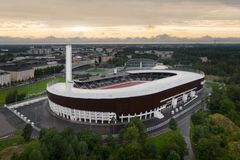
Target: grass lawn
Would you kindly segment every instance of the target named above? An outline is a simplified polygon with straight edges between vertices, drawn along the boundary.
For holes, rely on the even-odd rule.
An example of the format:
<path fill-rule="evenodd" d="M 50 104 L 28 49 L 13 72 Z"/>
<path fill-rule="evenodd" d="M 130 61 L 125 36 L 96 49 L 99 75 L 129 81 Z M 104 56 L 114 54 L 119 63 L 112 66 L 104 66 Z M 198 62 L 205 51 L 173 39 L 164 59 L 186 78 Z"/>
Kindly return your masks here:
<path fill-rule="evenodd" d="M 0 140 L 0 151 L 4 150 L 6 148 L 11 146 L 15 146 L 21 144 L 25 143 L 24 142 L 24 140 L 22 136 L 21 137 L 22 132 L 18 132 L 15 136 L 9 138 L 3 139 Z"/>
<path fill-rule="evenodd" d="M 171 143 L 172 142 L 176 139 L 178 138 L 176 137 L 181 137 L 181 135 L 179 131 L 178 130 L 174 131 L 170 130 L 172 131 L 169 131 L 154 137 L 148 137 L 148 139 L 147 140 L 152 143 L 156 145 L 159 151 L 163 150 L 163 147 L 164 149 L 166 145 Z"/>
<path fill-rule="evenodd" d="M 24 142 L 17 144 L 18 143 L 14 143 L 10 146 L 3 148 L 5 149 L 0 150 L 0 159 L 5 160 L 9 160 L 12 156 L 14 153 L 19 154 L 25 150 L 25 149 L 30 148 L 31 148 L 31 146 L 39 145 L 39 142 L 35 140 L 30 140 L 32 141 L 28 142 L 22 141 Z"/>
<path fill-rule="evenodd" d="M 19 154 L 24 151 L 24 145 L 15 145 L 17 146 L 12 146 L 5 149 L 1 151 L 0 152 L 0 159 L 5 160 L 10 160 L 12 156 L 14 153 Z"/>
<path fill-rule="evenodd" d="M 86 71 L 86 72 L 92 75 L 94 75 L 101 74 L 105 72 L 105 69 L 101 68 L 92 68 Z"/>
<path fill-rule="evenodd" d="M 216 81 L 221 80 L 222 77 L 217 76 L 213 75 L 207 75 L 206 74 L 205 79 L 211 81 Z"/>
<path fill-rule="evenodd" d="M 214 88 L 212 89 L 217 88 L 221 87 L 221 84 L 217 82 L 211 81 L 206 81 L 206 83 L 209 88 Z"/>
<path fill-rule="evenodd" d="M 26 93 L 27 96 L 30 96 L 35 94 L 39 94 L 45 91 L 46 89 L 47 84 L 52 81 L 54 80 L 55 82 L 55 78 L 50 78 L 48 79 L 33 83 L 24 85 L 22 86 L 11 88 L 5 89 L 0 91 L 0 105 L 6 104 L 5 103 L 5 99 L 8 94 L 9 93 L 15 91 L 13 90 L 17 90 L 19 94 L 20 93 Z M 62 77 L 56 77 L 56 81 L 64 81 L 64 78 Z"/>

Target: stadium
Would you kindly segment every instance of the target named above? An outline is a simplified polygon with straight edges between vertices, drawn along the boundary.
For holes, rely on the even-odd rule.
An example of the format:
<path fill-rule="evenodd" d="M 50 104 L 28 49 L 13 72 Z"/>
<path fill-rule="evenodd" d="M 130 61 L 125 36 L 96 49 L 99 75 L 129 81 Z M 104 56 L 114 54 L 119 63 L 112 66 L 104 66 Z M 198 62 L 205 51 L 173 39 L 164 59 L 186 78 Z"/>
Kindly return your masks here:
<path fill-rule="evenodd" d="M 72 80 L 71 45 L 66 45 L 66 83 L 57 83 L 50 85 L 48 85 L 47 90 L 49 105 L 51 110 L 55 115 L 68 120 L 81 123 L 96 124 L 106 124 L 113 123 L 120 124 L 128 122 L 133 118 L 137 117 L 142 120 L 148 120 L 154 118 L 162 119 L 167 116 L 176 114 L 185 109 L 185 104 L 197 97 L 199 92 L 202 90 L 204 83 L 204 73 L 199 73 L 174 70 L 137 70 L 127 71 L 123 73 L 113 74 L 109 76 L 87 80 L 85 81 Z"/>

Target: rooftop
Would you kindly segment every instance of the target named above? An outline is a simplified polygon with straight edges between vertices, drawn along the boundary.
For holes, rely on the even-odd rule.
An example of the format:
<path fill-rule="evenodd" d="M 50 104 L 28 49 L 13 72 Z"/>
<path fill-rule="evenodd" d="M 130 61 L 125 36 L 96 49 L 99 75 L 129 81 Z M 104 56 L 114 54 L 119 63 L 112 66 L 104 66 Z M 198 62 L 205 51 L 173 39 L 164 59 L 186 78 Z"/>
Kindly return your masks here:
<path fill-rule="evenodd" d="M 0 66 L 0 70 L 1 69 L 5 71 L 23 71 L 33 69 L 31 67 L 20 65 L 3 65 L 5 66 Z"/>
<path fill-rule="evenodd" d="M 9 73 L 3 70 L 0 70 L 0 75 L 9 74 Z"/>
<path fill-rule="evenodd" d="M 191 72 L 182 71 L 170 70 L 137 70 L 133 71 L 128 71 L 128 73 L 149 73 L 153 72 L 166 73 L 172 73 L 176 74 L 176 75 L 157 80 L 151 81 L 137 85 L 129 86 L 130 87 L 108 89 L 102 90 L 104 89 L 87 89 L 77 88 L 73 87 L 74 83 L 57 83 L 47 87 L 48 92 L 61 96 L 77 98 L 94 99 L 106 99 L 121 98 L 134 97 L 157 93 L 174 87 L 188 83 L 197 80 L 204 78 L 204 75 L 202 74 Z"/>

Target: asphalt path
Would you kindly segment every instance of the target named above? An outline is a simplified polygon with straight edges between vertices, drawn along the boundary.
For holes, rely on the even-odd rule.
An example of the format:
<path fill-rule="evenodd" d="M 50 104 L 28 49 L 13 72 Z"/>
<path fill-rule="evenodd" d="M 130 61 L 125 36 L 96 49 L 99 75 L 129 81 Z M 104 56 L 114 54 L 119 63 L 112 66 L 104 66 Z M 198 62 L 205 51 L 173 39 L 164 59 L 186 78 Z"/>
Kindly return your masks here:
<path fill-rule="evenodd" d="M 204 106 L 206 106 L 206 104 L 202 104 L 205 102 L 203 102 L 193 108 L 187 112 L 183 114 L 175 119 L 178 125 L 179 130 L 185 141 L 187 145 L 188 154 L 186 156 L 185 154 L 184 160 L 194 160 L 195 158 L 192 147 L 191 143 L 190 134 L 190 124 L 191 114 L 197 111 L 203 107 Z M 212 92 L 212 89 L 205 86 L 204 86 L 203 90 L 198 96 L 198 98 L 193 101 L 189 104 L 188 103 L 187 108 L 190 107 L 199 101 L 202 100 Z M 170 130 L 168 124 L 166 124 L 160 128 L 148 134 L 151 136 L 156 136 Z"/>
<path fill-rule="evenodd" d="M 10 136 L 17 132 L 18 130 L 23 128 L 25 126 L 25 122 L 19 118 L 14 114 L 6 108 L 2 107 L 0 107 L 0 138 Z"/>

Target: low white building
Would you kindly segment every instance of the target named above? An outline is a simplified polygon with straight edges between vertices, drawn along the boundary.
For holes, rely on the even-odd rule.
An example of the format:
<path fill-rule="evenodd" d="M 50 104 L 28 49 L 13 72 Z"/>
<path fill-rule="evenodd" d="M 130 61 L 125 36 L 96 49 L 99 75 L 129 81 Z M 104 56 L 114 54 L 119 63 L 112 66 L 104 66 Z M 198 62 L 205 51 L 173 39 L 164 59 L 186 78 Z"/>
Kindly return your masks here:
<path fill-rule="evenodd" d="M 158 70 L 164 70 L 168 69 L 168 66 L 167 66 L 162 63 L 158 63 L 151 69 Z"/>
<path fill-rule="evenodd" d="M 99 52 L 103 52 L 103 48 L 96 48 L 96 51 Z"/>
<path fill-rule="evenodd" d="M 156 51 L 155 49 L 154 54 L 160 57 L 162 58 L 160 59 L 169 59 L 173 57 L 171 56 L 175 53 L 172 51 Z"/>
<path fill-rule="evenodd" d="M 34 69 L 30 67 L 19 66 L 10 65 L 6 66 L 3 66 L 0 68 L 6 71 L 10 74 L 11 80 L 11 82 L 23 81 L 28 80 L 32 78 L 34 78 Z"/>
<path fill-rule="evenodd" d="M 50 62 L 46 62 L 48 63 L 46 64 L 41 65 L 33 66 L 34 71 L 40 69 L 45 69 L 50 67 L 54 67 L 60 65 L 56 62 L 58 61 L 54 61 Z"/>
<path fill-rule="evenodd" d="M 11 76 L 8 72 L 1 70 L 0 71 L 0 85 L 4 85 L 12 83 L 11 82 Z"/>

